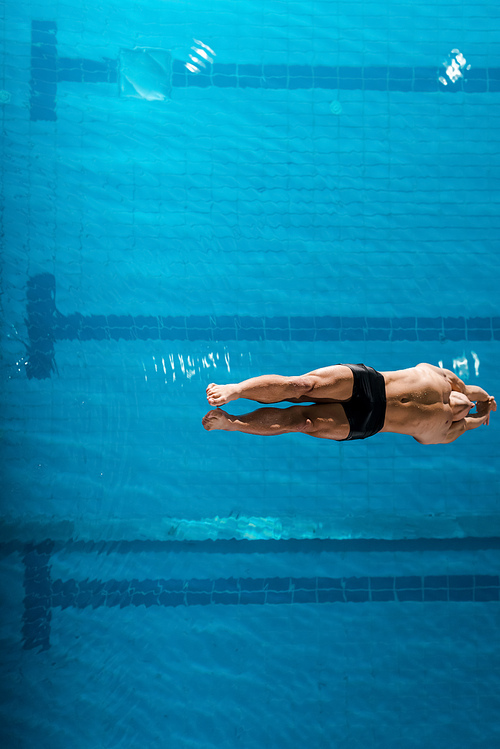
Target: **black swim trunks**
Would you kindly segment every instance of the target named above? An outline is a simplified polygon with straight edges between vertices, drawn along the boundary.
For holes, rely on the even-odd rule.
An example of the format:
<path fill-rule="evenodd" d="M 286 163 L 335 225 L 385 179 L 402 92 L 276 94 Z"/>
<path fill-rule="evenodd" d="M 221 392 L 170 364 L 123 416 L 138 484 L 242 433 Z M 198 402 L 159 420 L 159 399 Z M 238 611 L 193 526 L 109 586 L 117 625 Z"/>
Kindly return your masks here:
<path fill-rule="evenodd" d="M 377 433 L 383 428 L 385 420 L 386 402 L 385 381 L 383 375 L 372 368 L 361 364 L 343 364 L 351 369 L 354 378 L 353 387 L 353 393 L 351 399 L 342 403 L 345 413 L 350 425 L 350 434 L 345 440 L 364 439 Z"/>

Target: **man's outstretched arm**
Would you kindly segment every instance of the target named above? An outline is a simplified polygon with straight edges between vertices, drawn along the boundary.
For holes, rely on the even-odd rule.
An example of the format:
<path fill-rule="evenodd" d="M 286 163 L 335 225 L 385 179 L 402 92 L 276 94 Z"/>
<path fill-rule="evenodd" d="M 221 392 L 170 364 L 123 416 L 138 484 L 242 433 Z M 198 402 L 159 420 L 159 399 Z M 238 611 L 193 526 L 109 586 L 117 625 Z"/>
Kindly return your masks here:
<path fill-rule="evenodd" d="M 451 443 L 467 431 L 474 429 L 480 426 L 489 424 L 490 412 L 496 410 L 496 401 L 488 395 L 489 401 L 479 401 L 477 407 L 477 413 L 468 416 L 456 422 L 453 422 L 444 441 L 446 443 Z"/>
<path fill-rule="evenodd" d="M 464 385 L 465 390 L 462 391 L 471 401 L 480 403 L 489 401 L 492 397 L 482 388 L 478 386 L 472 385 Z"/>
<path fill-rule="evenodd" d="M 440 374 L 445 373 L 450 383 L 453 390 L 465 394 L 471 401 L 478 402 L 485 402 L 492 398 L 484 389 L 478 386 L 465 384 L 453 371 L 430 364 L 417 365 L 429 367 Z"/>
<path fill-rule="evenodd" d="M 454 373 L 448 370 L 447 371 L 451 384 L 452 389 L 464 394 L 473 402 L 486 402 L 493 398 L 484 390 L 484 389 L 476 385 L 469 385 L 465 383 Z"/>

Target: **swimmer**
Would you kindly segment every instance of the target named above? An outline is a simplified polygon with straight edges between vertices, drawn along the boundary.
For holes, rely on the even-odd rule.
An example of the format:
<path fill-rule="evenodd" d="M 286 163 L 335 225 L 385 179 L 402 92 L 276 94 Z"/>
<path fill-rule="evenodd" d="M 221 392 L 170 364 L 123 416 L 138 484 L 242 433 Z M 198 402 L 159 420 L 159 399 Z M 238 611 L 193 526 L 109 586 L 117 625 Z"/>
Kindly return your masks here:
<path fill-rule="evenodd" d="M 367 438 L 379 432 L 389 432 L 411 436 L 420 444 L 434 444 L 451 443 L 467 431 L 489 424 L 490 413 L 496 410 L 496 400 L 480 387 L 466 384 L 451 371 L 424 362 L 414 367 L 397 371 L 379 372 L 362 364 L 340 364 L 317 369 L 300 376 L 263 375 L 235 384 L 220 385 L 212 383 L 207 388 L 207 398 L 210 405 L 218 407 L 203 418 L 203 426 L 208 430 L 219 429 L 261 435 L 274 435 L 301 431 L 315 437 L 340 441 Z M 299 404 L 286 409 L 264 408 L 245 415 L 233 416 L 219 408 L 238 398 L 250 399 L 266 405 L 286 401 Z M 477 412 L 471 413 L 475 403 Z"/>

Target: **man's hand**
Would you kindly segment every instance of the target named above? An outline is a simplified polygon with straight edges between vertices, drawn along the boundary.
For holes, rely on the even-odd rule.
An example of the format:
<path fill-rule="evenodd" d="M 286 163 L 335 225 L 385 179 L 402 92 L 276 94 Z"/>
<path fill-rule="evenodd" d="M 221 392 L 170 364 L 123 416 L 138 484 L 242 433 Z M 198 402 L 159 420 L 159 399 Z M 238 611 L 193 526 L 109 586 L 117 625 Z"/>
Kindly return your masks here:
<path fill-rule="evenodd" d="M 491 411 L 496 411 L 497 407 L 496 401 L 493 396 L 488 396 L 488 399 L 484 401 L 477 401 L 477 417 L 487 417 L 484 422 L 485 425 L 489 425 L 490 415 Z"/>

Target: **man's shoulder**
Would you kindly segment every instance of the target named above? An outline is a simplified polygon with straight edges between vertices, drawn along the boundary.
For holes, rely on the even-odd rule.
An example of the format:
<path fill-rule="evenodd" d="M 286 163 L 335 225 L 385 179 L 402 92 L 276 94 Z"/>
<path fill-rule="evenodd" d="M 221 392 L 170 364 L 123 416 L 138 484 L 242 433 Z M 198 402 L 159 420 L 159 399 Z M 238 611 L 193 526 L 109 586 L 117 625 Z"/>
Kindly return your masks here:
<path fill-rule="evenodd" d="M 425 362 L 421 362 L 416 365 L 415 368 L 426 369 L 436 372 L 440 373 L 447 372 L 444 369 L 432 364 Z"/>
<path fill-rule="evenodd" d="M 436 375 L 444 380 L 451 382 L 458 380 L 457 376 L 451 370 L 431 364 L 427 363 L 418 363 L 415 368 L 428 373 Z"/>

